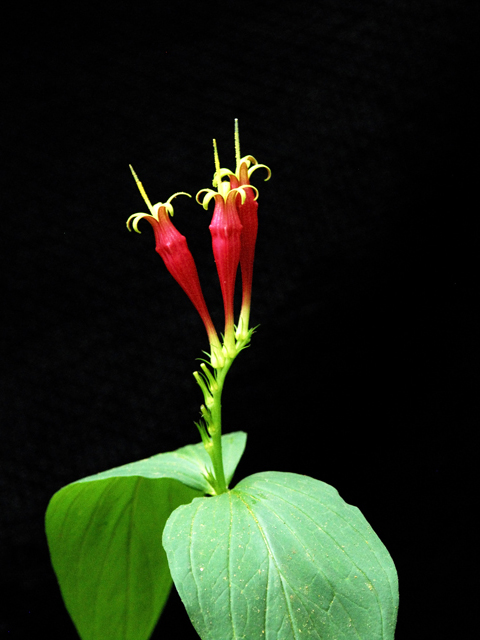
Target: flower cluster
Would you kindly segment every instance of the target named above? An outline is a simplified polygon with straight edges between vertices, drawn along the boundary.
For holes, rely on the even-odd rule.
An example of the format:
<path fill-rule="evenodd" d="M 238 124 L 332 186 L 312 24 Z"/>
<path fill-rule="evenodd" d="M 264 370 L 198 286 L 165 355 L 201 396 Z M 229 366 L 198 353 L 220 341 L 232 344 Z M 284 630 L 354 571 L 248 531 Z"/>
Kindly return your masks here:
<path fill-rule="evenodd" d="M 151 204 L 135 172 L 131 169 L 140 191 L 151 213 L 136 213 L 128 218 L 127 227 L 139 232 L 138 223 L 142 218 L 147 219 L 154 231 L 157 251 L 162 258 L 168 270 L 185 292 L 196 308 L 205 326 L 210 344 L 211 365 L 217 369 L 223 366 L 226 358 L 233 359 L 248 342 L 252 333 L 249 324 L 254 256 L 258 224 L 258 190 L 250 184 L 250 177 L 253 171 L 261 167 L 268 170 L 267 181 L 271 174 L 269 168 L 260 164 L 251 156 L 241 157 L 237 121 L 235 121 L 235 138 L 236 168 L 235 172 L 220 167 L 216 143 L 214 139 L 215 170 L 212 189 L 202 189 L 197 195 L 197 200 L 207 210 L 210 200 L 214 199 L 215 203 L 210 229 L 214 256 L 222 293 L 225 316 L 225 325 L 223 345 L 221 344 L 206 305 L 194 260 L 184 236 L 178 232 L 171 220 L 173 213 L 172 199 L 181 194 L 188 195 L 183 192 L 177 192 L 164 203 Z M 234 326 L 234 293 L 236 276 L 239 264 L 242 276 L 242 304 L 238 325 Z"/>

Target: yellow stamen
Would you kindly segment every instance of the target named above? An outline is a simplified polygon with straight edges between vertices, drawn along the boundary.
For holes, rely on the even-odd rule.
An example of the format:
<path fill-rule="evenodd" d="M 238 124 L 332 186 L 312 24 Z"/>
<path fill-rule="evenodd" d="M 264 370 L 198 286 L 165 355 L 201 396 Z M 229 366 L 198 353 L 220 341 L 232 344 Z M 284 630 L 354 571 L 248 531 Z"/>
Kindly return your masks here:
<path fill-rule="evenodd" d="M 217 148 L 216 141 L 217 140 L 213 139 L 214 152 L 215 172 L 215 176 L 220 173 L 220 165 L 218 152 Z"/>
<path fill-rule="evenodd" d="M 236 170 L 237 172 L 239 168 L 241 155 L 240 154 L 240 147 L 239 134 L 238 119 L 235 119 L 235 130 L 234 134 L 235 146 Z"/>
<path fill-rule="evenodd" d="M 231 173 L 230 171 L 220 168 L 220 164 L 216 141 L 217 140 L 213 139 L 214 152 L 215 170 L 213 181 L 213 186 L 217 188 L 219 194 L 221 194 L 225 199 L 230 189 L 230 185 L 229 181 L 222 181 L 222 177 Z"/>
<path fill-rule="evenodd" d="M 145 191 L 143 186 L 133 168 L 132 165 L 129 165 L 130 169 L 135 180 L 138 188 L 144 200 L 152 214 L 153 214 L 153 208 L 151 203 Z"/>

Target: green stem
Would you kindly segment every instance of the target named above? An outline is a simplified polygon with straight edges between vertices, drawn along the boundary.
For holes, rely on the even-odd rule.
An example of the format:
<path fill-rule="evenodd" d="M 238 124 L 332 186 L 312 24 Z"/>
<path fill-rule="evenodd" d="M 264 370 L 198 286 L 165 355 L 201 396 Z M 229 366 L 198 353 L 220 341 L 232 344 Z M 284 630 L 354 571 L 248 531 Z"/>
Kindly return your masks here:
<path fill-rule="evenodd" d="M 208 430 L 211 437 L 210 445 L 207 449 L 212 462 L 215 482 L 214 488 L 217 495 L 226 492 L 228 488 L 225 477 L 223 462 L 221 433 L 222 435 L 221 414 L 221 398 L 226 375 L 234 359 L 227 357 L 222 368 L 217 370 L 216 383 L 216 389 L 210 389 L 213 400 L 210 410 L 210 418 L 208 426 Z"/>
<path fill-rule="evenodd" d="M 202 420 L 195 424 L 198 428 L 205 448 L 212 462 L 212 471 L 207 472 L 206 475 L 215 495 L 225 493 L 228 489 L 223 465 L 222 442 L 221 397 L 226 376 L 234 360 L 240 352 L 249 345 L 251 337 L 255 329 L 250 329 L 246 327 L 234 342 L 234 356 L 228 355 L 228 350 L 224 348 L 224 356 L 223 365 L 211 371 L 205 362 L 200 365 L 202 372 L 194 372 L 194 376 L 203 393 L 205 402 L 201 407 Z"/>

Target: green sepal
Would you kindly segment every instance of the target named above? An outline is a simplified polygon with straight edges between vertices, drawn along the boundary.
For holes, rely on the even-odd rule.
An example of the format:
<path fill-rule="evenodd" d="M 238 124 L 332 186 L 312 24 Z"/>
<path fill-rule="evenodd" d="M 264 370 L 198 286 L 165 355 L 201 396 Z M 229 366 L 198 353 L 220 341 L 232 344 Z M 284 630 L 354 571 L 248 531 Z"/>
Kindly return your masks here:
<path fill-rule="evenodd" d="M 202 640 L 298 640 L 306 637 L 321 640 L 393 640 L 398 606 L 398 582 L 396 570 L 388 551 L 358 509 L 344 502 L 335 489 L 324 483 L 305 476 L 289 473 L 266 472 L 248 477 L 227 493 L 207 499 L 197 499 L 173 512 L 164 528 L 163 541 L 174 582 L 193 624 Z"/>
<path fill-rule="evenodd" d="M 52 562 L 66 606 L 82 640 L 148 640 L 168 597 L 172 581 L 161 539 L 168 516 L 179 506 L 212 491 L 208 482 L 210 461 L 202 443 L 184 446 L 173 452 L 161 454 L 84 478 L 59 490 L 51 499 L 46 512 L 46 533 Z M 222 437 L 226 478 L 230 481 L 245 448 L 246 433 L 236 432 Z"/>

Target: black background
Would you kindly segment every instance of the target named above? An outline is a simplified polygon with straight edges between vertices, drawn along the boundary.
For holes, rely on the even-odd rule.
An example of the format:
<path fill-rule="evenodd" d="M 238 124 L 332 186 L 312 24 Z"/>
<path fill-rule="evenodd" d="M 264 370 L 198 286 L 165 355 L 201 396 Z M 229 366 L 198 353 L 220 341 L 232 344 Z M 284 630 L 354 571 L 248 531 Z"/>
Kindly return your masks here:
<path fill-rule="evenodd" d="M 4 297 L 1 476 L 1 572 L 5 587 L 0 622 L 1 637 L 71 639 L 78 637 L 64 607 L 50 563 L 43 528 L 44 511 L 52 494 L 67 483 L 96 472 L 198 441 L 195 427 L 201 396 L 191 374 L 207 342 L 200 319 L 155 252 L 152 232 L 145 222 L 141 236 L 126 231 L 126 217 L 145 208 L 127 167 L 132 163 L 154 203 L 176 192 L 209 188 L 213 174 L 212 137 L 217 138 L 222 166 L 234 166 L 233 120 L 239 118 L 242 152 L 272 167 L 272 179 L 264 184 L 261 170 L 252 181 L 260 188 L 259 229 L 254 278 L 252 322 L 260 326 L 250 349 L 241 354 L 227 379 L 224 395 L 224 431 L 247 430 L 250 439 L 235 479 L 263 470 L 283 470 L 311 475 L 336 487 L 346 501 L 359 507 L 389 549 L 400 575 L 400 610 L 396 639 L 458 637 L 469 591 L 460 576 L 470 561 L 468 452 L 478 420 L 478 200 L 473 155 L 476 144 L 477 25 L 472 3 L 443 0 L 415 2 L 332 0 L 286 4 L 242 2 L 70 5 L 54 10 L 21 5 L 15 21 L 6 20 L 6 35 L 14 39 L 3 59 L 2 273 L 7 275 Z M 177 198 L 174 221 L 194 253 L 210 311 L 221 330 L 222 310 L 208 231 L 211 216 L 191 200 Z M 175 593 L 153 636 L 197 637 Z"/>

